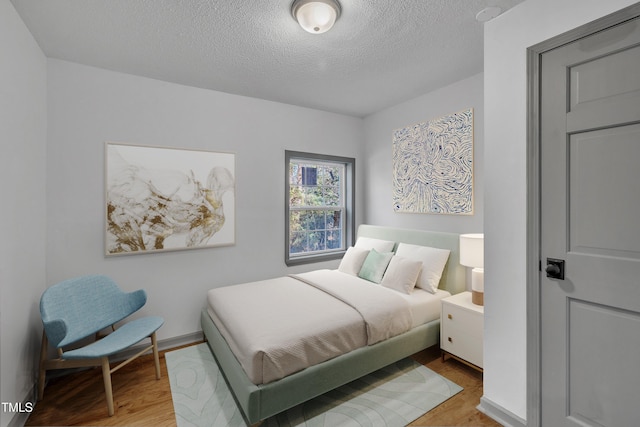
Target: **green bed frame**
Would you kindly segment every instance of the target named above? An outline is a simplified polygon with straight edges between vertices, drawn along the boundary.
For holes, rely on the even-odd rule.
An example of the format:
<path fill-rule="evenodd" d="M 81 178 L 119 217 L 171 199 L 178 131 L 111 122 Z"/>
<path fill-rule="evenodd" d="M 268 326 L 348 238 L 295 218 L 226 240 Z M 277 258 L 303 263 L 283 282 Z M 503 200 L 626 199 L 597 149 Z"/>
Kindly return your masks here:
<path fill-rule="evenodd" d="M 251 382 L 207 312 L 204 308 L 201 314 L 201 324 L 208 344 L 248 422 L 253 424 L 340 386 L 429 347 L 439 344 L 440 323 L 439 319 L 412 329 L 405 333 L 371 346 L 360 348 L 322 363 L 315 365 L 276 381 L 261 385 L 256 385 Z M 449 249 L 451 253 L 440 283 L 440 288 L 455 294 L 465 290 L 465 277 L 466 271 L 459 263 L 459 234 L 403 229 L 369 225 L 359 225 L 358 236 L 368 237 L 420 245 Z"/>

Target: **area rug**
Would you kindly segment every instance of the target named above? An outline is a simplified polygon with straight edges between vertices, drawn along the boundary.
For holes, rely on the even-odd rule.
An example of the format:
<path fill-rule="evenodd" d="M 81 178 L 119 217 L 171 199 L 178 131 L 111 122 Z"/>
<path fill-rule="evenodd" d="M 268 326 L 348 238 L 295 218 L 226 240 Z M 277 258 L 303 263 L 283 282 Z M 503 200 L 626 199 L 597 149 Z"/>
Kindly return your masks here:
<path fill-rule="evenodd" d="M 260 425 L 266 427 L 303 426 L 307 427 L 368 426 L 402 427 L 406 425 L 461 391 L 461 387 L 411 359 L 407 358 L 268 419 Z M 207 345 L 203 343 L 167 353 L 165 355 L 178 427 L 202 426 L 213 427 L 243 427 L 247 425 Z"/>

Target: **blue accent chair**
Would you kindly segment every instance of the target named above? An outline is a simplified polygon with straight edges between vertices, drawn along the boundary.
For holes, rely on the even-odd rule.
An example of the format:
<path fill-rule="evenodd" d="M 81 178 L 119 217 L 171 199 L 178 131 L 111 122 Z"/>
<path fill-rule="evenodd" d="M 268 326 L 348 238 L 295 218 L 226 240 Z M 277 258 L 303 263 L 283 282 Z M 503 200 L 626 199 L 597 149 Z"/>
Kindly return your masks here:
<path fill-rule="evenodd" d="M 44 292 L 40 301 L 40 310 L 44 328 L 41 347 L 38 391 L 40 400 L 43 397 L 47 370 L 95 366 L 101 366 L 102 370 L 109 416 L 114 415 L 114 407 L 111 380 L 111 374 L 144 353 L 152 349 L 155 361 L 156 379 L 160 379 L 160 368 L 156 332 L 164 323 L 163 318 L 155 316 L 142 317 L 125 323 L 116 329 L 116 324 L 140 309 L 146 303 L 147 297 L 144 289 L 125 294 L 110 278 L 100 275 L 92 275 L 70 279 L 53 285 Z M 109 357 L 121 352 L 147 338 L 151 338 L 151 345 L 141 350 L 114 368 L 110 366 Z M 49 344 L 57 349 L 58 359 L 48 359 Z M 94 341 L 79 346 L 78 341 L 84 343 L 88 337 L 95 337 Z M 99 333 L 108 328 L 112 331 L 102 338 Z"/>

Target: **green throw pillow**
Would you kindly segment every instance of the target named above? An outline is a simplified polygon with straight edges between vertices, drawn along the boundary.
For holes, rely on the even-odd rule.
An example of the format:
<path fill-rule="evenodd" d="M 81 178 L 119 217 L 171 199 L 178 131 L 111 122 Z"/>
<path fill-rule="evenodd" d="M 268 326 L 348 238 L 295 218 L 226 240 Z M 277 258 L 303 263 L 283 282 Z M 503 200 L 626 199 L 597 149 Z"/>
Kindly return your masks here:
<path fill-rule="evenodd" d="M 386 269 L 393 255 L 392 252 L 381 253 L 376 251 L 375 249 L 372 249 L 367 256 L 362 266 L 358 276 L 362 278 L 375 283 L 379 283 L 381 282 Z"/>

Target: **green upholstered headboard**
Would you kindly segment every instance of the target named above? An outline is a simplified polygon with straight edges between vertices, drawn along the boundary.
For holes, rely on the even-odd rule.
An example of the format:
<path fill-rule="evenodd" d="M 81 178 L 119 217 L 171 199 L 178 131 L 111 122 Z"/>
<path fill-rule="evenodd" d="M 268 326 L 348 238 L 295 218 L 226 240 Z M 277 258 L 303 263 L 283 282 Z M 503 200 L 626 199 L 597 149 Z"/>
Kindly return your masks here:
<path fill-rule="evenodd" d="M 396 250 L 398 242 L 447 249 L 451 251 L 440 282 L 439 288 L 449 291 L 452 294 L 457 294 L 466 290 L 466 268 L 459 263 L 460 256 L 459 251 L 459 234 L 408 229 L 363 224 L 358 227 L 358 236 L 374 238 L 392 241 L 396 242 Z"/>

